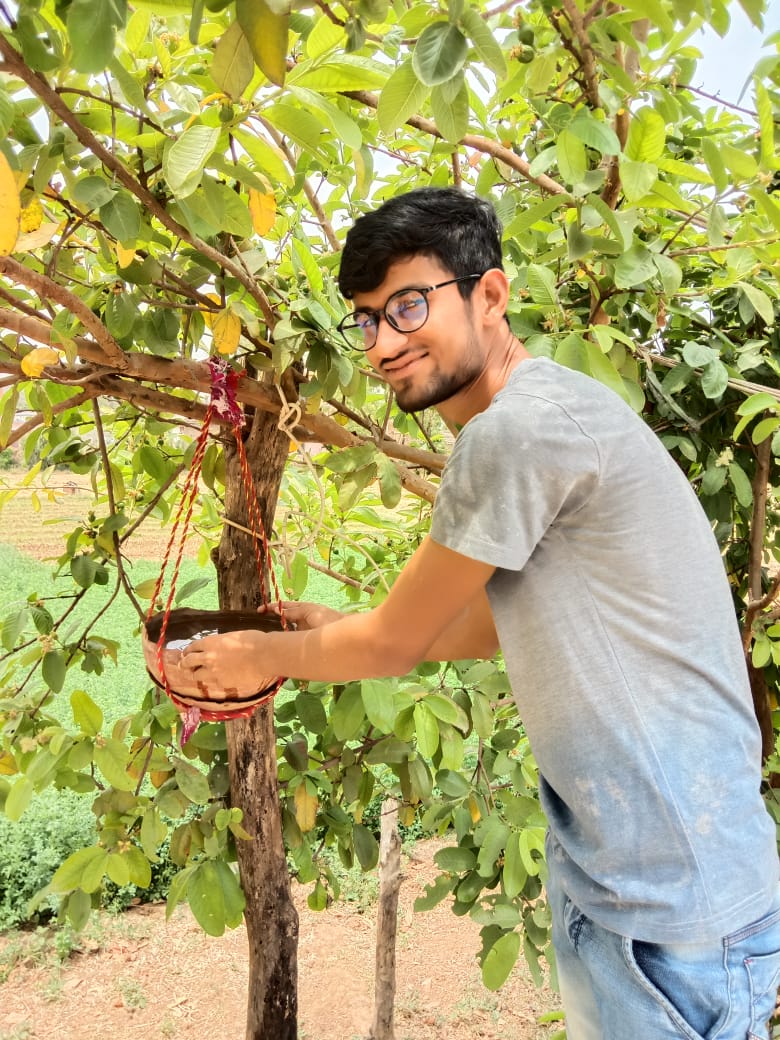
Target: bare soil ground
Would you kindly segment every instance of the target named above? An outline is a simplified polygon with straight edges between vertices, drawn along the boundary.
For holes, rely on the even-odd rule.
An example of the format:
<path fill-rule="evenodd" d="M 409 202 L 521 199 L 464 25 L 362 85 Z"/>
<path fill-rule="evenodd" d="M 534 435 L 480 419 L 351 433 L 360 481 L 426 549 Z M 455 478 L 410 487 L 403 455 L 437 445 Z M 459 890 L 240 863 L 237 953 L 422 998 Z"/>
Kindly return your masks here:
<path fill-rule="evenodd" d="M 178 909 L 166 924 L 164 905 L 142 906 L 117 917 L 102 915 L 62 964 L 48 947 L 48 956 L 25 935 L 0 936 L 0 979 L 9 972 L 0 987 L 0 1040 L 91 1040 L 99 1037 L 114 1040 L 243 1040 L 247 984 L 247 942 L 242 928 L 215 939 L 204 934 L 186 909 Z M 494 994 L 483 987 L 475 955 L 480 945 L 478 927 L 468 918 L 455 917 L 446 904 L 426 913 L 414 913 L 412 903 L 436 872 L 431 859 L 437 843 L 419 843 L 406 861 L 400 899 L 395 1040 L 546 1040 L 562 1023 L 540 1024 L 540 1017 L 559 1006 L 549 988 L 536 989 L 522 961 L 501 990 Z M 364 908 L 342 902 L 319 914 L 308 909 L 305 890 L 297 886 L 294 897 L 300 914 L 299 973 L 299 1040 L 355 1040 L 368 1037 L 373 1013 L 373 990 L 375 905 Z"/>

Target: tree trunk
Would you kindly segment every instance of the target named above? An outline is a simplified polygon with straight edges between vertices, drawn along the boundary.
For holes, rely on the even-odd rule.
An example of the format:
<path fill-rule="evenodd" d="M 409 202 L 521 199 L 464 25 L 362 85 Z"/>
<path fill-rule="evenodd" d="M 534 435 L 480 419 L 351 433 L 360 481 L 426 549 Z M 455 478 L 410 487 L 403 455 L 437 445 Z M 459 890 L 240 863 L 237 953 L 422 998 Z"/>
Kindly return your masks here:
<path fill-rule="evenodd" d="M 377 917 L 375 975 L 375 1012 L 369 1040 L 394 1040 L 394 1004 L 396 988 L 396 947 L 398 902 L 401 879 L 400 866 L 400 838 L 398 828 L 398 800 L 390 797 L 383 802 L 381 816 L 379 875 L 379 897 Z"/>
<path fill-rule="evenodd" d="M 245 1040 L 297 1040 L 297 966 L 298 916 L 292 900 L 279 810 L 273 701 L 260 707 L 251 718 L 230 721 L 226 724 L 232 804 L 244 810 L 243 825 L 254 839 L 236 841 L 241 880 L 246 899 L 245 917 L 249 944 L 249 991 Z M 266 531 L 270 532 L 289 443 L 287 436 L 279 431 L 274 416 L 256 411 L 244 443 Z M 222 609 L 255 609 L 262 601 L 251 536 L 227 523 L 215 556 Z M 226 488 L 225 509 L 228 520 L 249 528 L 243 478 L 234 445 L 226 448 Z"/>

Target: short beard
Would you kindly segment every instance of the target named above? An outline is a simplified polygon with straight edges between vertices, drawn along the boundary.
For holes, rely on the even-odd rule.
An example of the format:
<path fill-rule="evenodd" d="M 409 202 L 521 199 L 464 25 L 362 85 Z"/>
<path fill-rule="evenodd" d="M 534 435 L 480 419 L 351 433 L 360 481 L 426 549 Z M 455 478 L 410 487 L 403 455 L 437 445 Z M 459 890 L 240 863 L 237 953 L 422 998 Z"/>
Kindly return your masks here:
<path fill-rule="evenodd" d="M 407 414 L 422 411 L 428 408 L 434 407 L 451 398 L 471 382 L 474 376 L 461 373 L 454 373 L 446 377 L 441 377 L 432 384 L 425 387 L 408 388 L 408 390 L 400 389 L 395 392 L 397 405 L 401 411 Z"/>

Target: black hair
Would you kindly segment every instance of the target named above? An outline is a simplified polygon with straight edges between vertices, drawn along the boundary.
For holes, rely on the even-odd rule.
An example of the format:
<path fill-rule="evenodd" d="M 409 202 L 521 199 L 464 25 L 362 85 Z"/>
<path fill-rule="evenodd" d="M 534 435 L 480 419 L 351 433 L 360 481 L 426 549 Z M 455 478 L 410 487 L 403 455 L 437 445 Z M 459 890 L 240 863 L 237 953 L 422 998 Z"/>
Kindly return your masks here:
<path fill-rule="evenodd" d="M 456 277 L 482 273 L 493 268 L 503 268 L 501 245 L 501 225 L 490 202 L 453 187 L 423 187 L 389 199 L 377 209 L 359 218 L 348 232 L 340 263 L 339 290 L 346 299 L 352 299 L 356 293 L 372 291 L 383 282 L 391 264 L 421 255 L 433 258 Z M 461 282 L 458 287 L 463 297 L 469 298 L 475 282 Z"/>

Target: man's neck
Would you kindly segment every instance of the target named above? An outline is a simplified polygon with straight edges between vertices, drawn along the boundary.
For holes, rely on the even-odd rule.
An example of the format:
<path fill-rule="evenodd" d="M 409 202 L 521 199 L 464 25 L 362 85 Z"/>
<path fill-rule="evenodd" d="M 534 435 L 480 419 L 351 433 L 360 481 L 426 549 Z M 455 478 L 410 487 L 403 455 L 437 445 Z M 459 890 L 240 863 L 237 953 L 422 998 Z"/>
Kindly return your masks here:
<path fill-rule="evenodd" d="M 532 357 L 519 340 L 514 335 L 510 334 L 495 351 L 489 351 L 484 369 L 473 382 L 455 395 L 437 406 L 437 410 L 451 431 L 455 433 L 477 414 L 487 409 L 495 396 L 506 384 L 511 374 L 520 363 Z"/>

